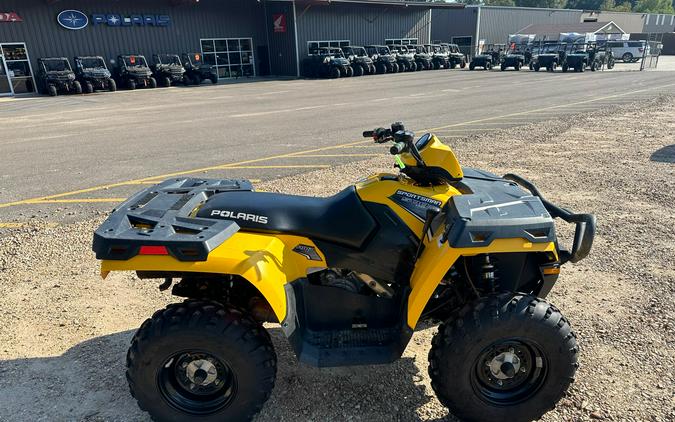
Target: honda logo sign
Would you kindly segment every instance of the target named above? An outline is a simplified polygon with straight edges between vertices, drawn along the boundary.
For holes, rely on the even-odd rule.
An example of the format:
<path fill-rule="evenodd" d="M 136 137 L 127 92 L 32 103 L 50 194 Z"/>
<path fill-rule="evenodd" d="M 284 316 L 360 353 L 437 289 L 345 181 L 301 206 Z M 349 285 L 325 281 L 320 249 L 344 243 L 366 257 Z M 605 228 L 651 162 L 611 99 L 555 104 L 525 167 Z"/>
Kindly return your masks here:
<path fill-rule="evenodd" d="M 17 13 L 13 12 L 0 12 L 0 22 L 20 22 L 24 21 L 22 19 Z"/>
<path fill-rule="evenodd" d="M 285 33 L 287 28 L 286 21 L 286 15 L 284 14 L 274 14 L 273 17 L 273 24 L 274 32 L 277 33 Z"/>

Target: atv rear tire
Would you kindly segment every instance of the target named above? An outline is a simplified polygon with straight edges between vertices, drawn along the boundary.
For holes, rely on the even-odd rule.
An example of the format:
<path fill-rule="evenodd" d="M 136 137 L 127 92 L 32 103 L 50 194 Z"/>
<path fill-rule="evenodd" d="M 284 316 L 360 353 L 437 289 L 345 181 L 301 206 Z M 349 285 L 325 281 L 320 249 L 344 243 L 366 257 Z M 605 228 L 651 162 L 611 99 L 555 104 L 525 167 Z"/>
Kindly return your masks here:
<path fill-rule="evenodd" d="M 111 78 L 107 80 L 107 87 L 110 92 L 114 92 L 117 90 L 117 86 L 115 80 Z"/>
<path fill-rule="evenodd" d="M 73 86 L 75 94 L 79 94 L 78 95 L 83 93 L 83 88 L 80 82 L 78 81 L 74 81 L 73 84 Z"/>
<path fill-rule="evenodd" d="M 166 77 L 162 78 L 162 86 L 165 87 L 170 87 L 171 85 L 171 79 L 169 77 Z"/>
<path fill-rule="evenodd" d="M 332 79 L 337 79 L 341 77 L 341 73 L 342 73 L 339 68 L 336 67 L 332 67 L 329 72 L 329 77 Z"/>
<path fill-rule="evenodd" d="M 385 64 L 383 63 L 378 63 L 376 66 L 376 73 L 380 74 L 384 74 L 387 73 L 387 68 Z"/>
<path fill-rule="evenodd" d="M 537 64 L 533 66 L 533 68 L 535 72 L 539 72 L 540 70 L 540 66 L 541 65 Z"/>
<path fill-rule="evenodd" d="M 92 83 L 87 81 L 84 86 L 84 92 L 88 94 L 90 94 L 94 92 L 94 88 Z"/>
<path fill-rule="evenodd" d="M 414 72 L 418 70 L 418 68 L 417 63 L 413 61 L 413 62 L 410 63 L 409 71 Z"/>
<path fill-rule="evenodd" d="M 431 384 L 439 399 L 455 416 L 462 420 L 529 421 L 539 418 L 559 401 L 573 380 L 577 367 L 578 348 L 576 338 L 568 322 L 555 307 L 545 301 L 529 295 L 506 293 L 489 296 L 467 306 L 443 323 L 434 337 L 429 355 Z"/>
<path fill-rule="evenodd" d="M 157 81 L 154 77 L 150 77 L 149 79 L 150 83 L 150 85 L 149 83 L 150 88 L 157 88 L 158 84 L 157 85 Z"/>
<path fill-rule="evenodd" d="M 472 71 L 475 69 L 475 65 L 472 63 L 470 63 L 469 66 L 469 70 Z"/>
<path fill-rule="evenodd" d="M 57 96 L 58 95 L 58 91 L 55 85 L 48 85 L 47 88 L 47 94 L 53 97 Z"/>
<path fill-rule="evenodd" d="M 501 64 L 500 69 L 501 71 L 505 71 L 507 67 L 506 66 L 505 64 Z"/>
<path fill-rule="evenodd" d="M 485 66 L 486 71 L 487 70 L 491 70 L 493 66 L 491 62 L 487 62 Z"/>
<path fill-rule="evenodd" d="M 136 84 L 135 80 L 131 79 L 130 78 L 127 82 L 127 88 L 130 90 L 135 90 L 136 88 Z"/>
<path fill-rule="evenodd" d="M 131 394 L 137 401 L 140 408 L 148 412 L 154 420 L 208 421 L 239 420 L 251 420 L 269 397 L 275 383 L 277 358 L 269 336 L 262 326 L 247 315 L 214 302 L 199 300 L 189 300 L 183 303 L 172 304 L 158 311 L 139 328 L 132 340 L 127 356 L 127 378 Z"/>
<path fill-rule="evenodd" d="M 213 84 L 218 84 L 218 77 L 214 77 L 216 76 L 212 77 L 211 76 L 210 80 L 212 83 Z"/>
<path fill-rule="evenodd" d="M 354 70 L 351 66 L 347 66 L 346 69 L 346 76 L 349 77 L 353 77 L 354 75 Z"/>
<path fill-rule="evenodd" d="M 354 70 L 353 76 L 357 77 L 359 76 L 363 76 L 364 72 L 364 67 L 359 64 L 358 64 L 353 67 L 353 72 Z"/>
<path fill-rule="evenodd" d="M 435 70 L 439 70 L 441 67 L 440 63 L 436 61 L 437 62 L 433 62 L 433 69 Z"/>
<path fill-rule="evenodd" d="M 400 67 L 399 66 L 397 63 L 392 63 L 392 72 L 394 73 L 398 73 L 400 71 Z"/>

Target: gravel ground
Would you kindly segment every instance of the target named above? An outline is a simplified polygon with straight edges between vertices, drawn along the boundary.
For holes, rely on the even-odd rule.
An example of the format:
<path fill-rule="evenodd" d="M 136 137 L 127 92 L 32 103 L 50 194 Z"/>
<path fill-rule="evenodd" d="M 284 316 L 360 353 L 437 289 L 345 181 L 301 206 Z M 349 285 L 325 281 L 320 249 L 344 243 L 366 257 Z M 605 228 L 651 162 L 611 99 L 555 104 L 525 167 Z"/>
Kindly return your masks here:
<path fill-rule="evenodd" d="M 515 172 L 533 180 L 550 199 L 572 209 L 596 214 L 600 225 L 592 255 L 580 264 L 566 266 L 550 298 L 571 321 L 581 344 L 581 368 L 571 390 L 554 411 L 545 415 L 544 421 L 604 419 L 608 420 L 675 421 L 675 270 L 672 263 L 675 255 L 675 100 L 671 97 L 524 127 L 468 137 L 447 139 L 463 163 L 500 173 Z M 141 282 L 130 274 L 113 274 L 104 282 L 97 277 L 97 264 L 90 250 L 91 233 L 104 216 L 96 220 L 56 227 L 44 224 L 29 228 L 0 232 L 0 327 L 0 421 L 49 420 L 148 420 L 128 394 L 124 373 L 124 357 L 131 335 L 138 325 L 156 309 L 173 300 L 167 293 L 159 293 L 153 283 Z M 416 332 L 402 359 L 393 365 L 321 370 L 298 364 L 278 328 L 270 327 L 280 361 L 276 388 L 258 420 L 352 420 L 375 421 L 454 420 L 435 398 L 427 375 L 427 352 L 436 327 L 425 328 Z M 324 196 L 373 171 L 390 169 L 391 156 L 382 157 L 263 184 L 258 189 Z"/>

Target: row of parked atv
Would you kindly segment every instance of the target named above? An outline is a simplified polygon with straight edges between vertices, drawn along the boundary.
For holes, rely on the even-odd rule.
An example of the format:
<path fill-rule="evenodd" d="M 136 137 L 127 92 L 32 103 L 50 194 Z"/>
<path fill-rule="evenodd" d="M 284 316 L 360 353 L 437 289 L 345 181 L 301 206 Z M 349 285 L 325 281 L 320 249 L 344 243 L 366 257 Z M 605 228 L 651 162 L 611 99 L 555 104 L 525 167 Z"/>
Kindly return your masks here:
<path fill-rule="evenodd" d="M 507 48 L 505 44 L 490 45 L 481 52 L 473 57 L 469 64 L 470 71 L 479 68 L 487 70 L 499 66 L 502 71 L 512 69 L 517 71 L 526 66 L 531 70 L 539 72 L 541 68 L 552 73 L 560 67 L 563 73 L 572 70 L 576 72 L 583 72 L 587 69 L 594 71 L 605 68 L 612 69 L 616 63 L 611 50 L 602 45 L 595 43 L 576 43 L 572 44 L 555 42 L 549 42 L 536 45 L 512 45 Z"/>
<path fill-rule="evenodd" d="M 467 62 L 465 56 L 456 44 L 430 44 L 422 45 L 410 44 L 404 45 L 393 44 L 389 45 L 379 45 L 332 47 L 322 47 L 310 50 L 309 54 L 302 62 L 301 74 L 306 77 L 315 78 L 333 78 L 416 71 L 421 70 L 462 68 L 466 67 Z"/>
<path fill-rule="evenodd" d="M 74 69 L 66 57 L 40 58 L 38 62 L 38 80 L 40 93 L 56 96 L 60 93 L 80 94 L 85 93 L 92 93 L 96 90 L 116 91 L 119 85 L 131 90 L 138 88 L 154 88 L 159 85 L 166 87 L 177 84 L 190 85 L 198 85 L 207 79 L 214 84 L 218 82 L 218 75 L 215 67 L 202 62 L 200 53 L 184 53 L 181 58 L 178 54 L 154 54 L 151 66 L 143 55 L 118 55 L 111 72 L 102 56 L 79 56 L 74 58 Z"/>

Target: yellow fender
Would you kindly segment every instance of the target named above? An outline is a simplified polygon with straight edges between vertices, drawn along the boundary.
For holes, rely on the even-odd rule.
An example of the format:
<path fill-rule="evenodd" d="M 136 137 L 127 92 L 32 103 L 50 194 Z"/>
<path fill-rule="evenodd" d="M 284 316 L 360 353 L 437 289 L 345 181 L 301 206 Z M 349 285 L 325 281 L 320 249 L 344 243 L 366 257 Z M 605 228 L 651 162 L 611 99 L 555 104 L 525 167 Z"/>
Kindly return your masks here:
<path fill-rule="evenodd" d="M 410 328 L 414 329 L 426 305 L 434 291 L 448 271 L 461 256 L 473 256 L 486 253 L 491 254 L 513 252 L 551 252 L 557 255 L 554 242 L 544 243 L 533 243 L 522 238 L 504 239 L 495 239 L 490 245 L 482 247 L 458 248 L 452 248 L 447 241 L 440 244 L 439 240 L 442 235 L 441 229 L 436 236 L 428 242 L 422 255 L 415 266 L 410 283 L 412 290 L 409 296 L 407 322 Z"/>
<path fill-rule="evenodd" d="M 237 232 L 222 244 L 210 252 L 206 261 L 188 262 L 178 260 L 170 256 L 150 255 L 138 255 L 126 261 L 103 260 L 101 264 L 101 274 L 105 277 L 111 271 L 141 271 L 194 272 L 239 275 L 251 283 L 269 303 L 279 321 L 283 321 L 286 316 L 286 305 L 285 284 L 306 276 L 312 268 L 326 268 L 325 258 L 319 249 L 308 239 L 300 236 L 260 234 L 244 232 Z M 292 250 L 300 244 L 314 247 L 321 260 L 312 260 Z"/>

